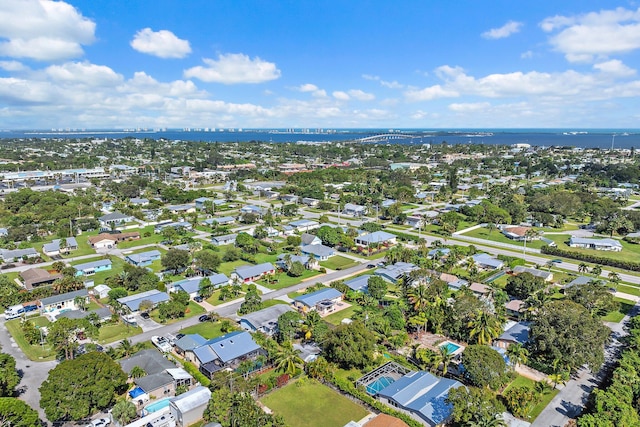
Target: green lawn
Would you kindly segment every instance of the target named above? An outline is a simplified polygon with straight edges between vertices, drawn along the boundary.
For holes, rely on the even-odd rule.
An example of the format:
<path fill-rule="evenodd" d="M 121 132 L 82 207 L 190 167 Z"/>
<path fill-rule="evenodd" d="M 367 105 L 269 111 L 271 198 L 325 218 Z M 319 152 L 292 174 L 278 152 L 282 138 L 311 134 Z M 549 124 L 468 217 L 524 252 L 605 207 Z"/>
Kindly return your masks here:
<path fill-rule="evenodd" d="M 230 276 L 232 272 L 233 271 L 238 267 L 246 265 L 249 265 L 249 263 L 245 261 L 241 260 L 235 260 L 237 261 L 225 262 L 221 263 L 221 264 L 218 269 L 218 273 L 223 273 L 228 276 Z"/>
<path fill-rule="evenodd" d="M 523 243 L 512 240 L 503 235 L 498 229 L 490 230 L 484 227 L 481 227 L 463 234 L 465 236 L 513 245 L 522 247 Z M 540 240 L 535 240 L 527 243 L 527 247 L 540 249 L 545 243 Z M 552 236 L 544 236 L 548 238 L 552 238 Z"/>
<path fill-rule="evenodd" d="M 270 299 L 272 300 L 267 300 L 262 302 L 262 308 L 265 308 L 281 304 L 288 305 L 290 304 L 285 301 L 284 301 L 276 299 Z"/>
<path fill-rule="evenodd" d="M 305 270 L 301 276 L 297 277 L 293 277 L 289 276 L 285 273 L 278 274 L 276 275 L 277 281 L 276 283 L 267 283 L 264 279 L 257 282 L 259 284 L 274 290 L 278 290 L 298 284 L 302 281 L 320 274 L 318 271 L 312 270 Z"/>
<path fill-rule="evenodd" d="M 537 405 L 534 406 L 526 419 L 529 422 L 533 422 L 542 411 L 557 394 L 560 391 L 554 388 L 550 391 L 546 392 L 540 399 Z M 518 376 L 513 382 L 509 384 L 502 393 L 503 394 L 511 388 L 516 387 L 522 386 L 531 388 L 535 388 L 535 381 L 529 379 L 522 376 Z"/>
<path fill-rule="evenodd" d="M 337 255 L 330 258 L 326 261 L 319 262 L 320 266 L 333 270 L 341 270 L 349 268 L 358 264 L 352 259 Z"/>
<path fill-rule="evenodd" d="M 305 380 L 301 384 L 299 380 L 270 393 L 261 399 L 263 404 L 285 419 L 286 424 L 298 427 L 342 427 L 350 421 L 358 421 L 369 413 L 366 409 L 324 385 L 314 381 Z"/>
<path fill-rule="evenodd" d="M 172 319 L 168 319 L 164 321 L 161 321 L 158 309 L 154 309 L 149 313 L 152 319 L 158 323 L 167 324 L 171 324 L 183 320 L 187 319 L 194 316 L 198 316 L 205 313 L 207 311 L 201 306 L 193 301 L 189 301 L 189 302 L 185 311 L 185 316 L 180 318 Z"/>
<path fill-rule="evenodd" d="M 116 324 L 104 325 L 100 328 L 99 333 L 98 342 L 102 344 L 109 343 L 117 341 L 142 333 L 142 328 L 138 327 L 135 327 L 120 321 Z"/>
<path fill-rule="evenodd" d="M 617 304 L 618 304 L 618 308 L 610 312 L 605 316 L 600 319 L 603 321 L 610 322 L 619 323 L 635 304 L 633 301 L 632 301 L 616 297 L 614 299 Z"/>
<path fill-rule="evenodd" d="M 617 240 L 621 243 L 623 250 L 619 252 L 605 251 L 601 251 L 589 249 L 573 248 L 568 246 L 567 243 L 569 239 L 569 235 L 547 235 L 546 237 L 550 238 L 555 241 L 559 249 L 570 251 L 577 253 L 582 253 L 600 257 L 632 262 L 637 262 L 640 255 L 640 245 L 627 242 L 623 240 Z M 595 238 L 600 238 L 596 236 Z"/>
<path fill-rule="evenodd" d="M 325 321 L 334 325 L 340 325 L 342 320 L 346 318 L 352 318 L 356 310 L 359 306 L 355 303 L 351 303 L 352 305 L 340 311 L 333 313 L 329 315 L 324 318 Z"/>
<path fill-rule="evenodd" d="M 14 319 L 5 322 L 5 326 L 25 355 L 32 361 L 44 361 L 53 360 L 55 357 L 55 352 L 51 346 L 45 343 L 44 345 L 30 345 L 24 337 L 21 327 L 21 319 Z M 50 322 L 44 317 L 40 316 L 29 320 L 34 322 L 38 326 L 47 326 Z"/>
<path fill-rule="evenodd" d="M 180 333 L 187 334 L 198 334 L 206 339 L 210 339 L 215 338 L 224 334 L 221 330 L 221 321 L 217 321 L 215 322 L 202 322 L 197 324 L 180 330 Z"/>
<path fill-rule="evenodd" d="M 111 270 L 102 271 L 90 276 L 79 276 L 83 279 L 93 280 L 96 284 L 94 285 L 103 284 L 108 277 L 115 276 L 121 273 L 124 269 L 125 261 L 118 257 L 112 255 L 111 259 L 112 265 Z M 72 266 L 99 260 L 104 259 L 104 257 L 99 257 L 72 262 Z"/>
<path fill-rule="evenodd" d="M 125 230 L 125 232 L 130 232 L 139 231 L 141 238 L 137 240 L 126 241 L 118 243 L 117 246 L 120 249 L 124 249 L 143 245 L 150 244 L 155 244 L 159 243 L 164 240 L 163 234 L 159 233 L 158 234 L 154 233 L 154 226 L 152 225 L 141 229 L 137 229 Z M 149 237 L 144 237 L 147 232 L 151 233 Z"/>
<path fill-rule="evenodd" d="M 619 283 L 616 287 L 617 291 L 629 294 L 631 295 L 640 296 L 640 288 L 639 288 L 635 286 L 620 284 Z"/>

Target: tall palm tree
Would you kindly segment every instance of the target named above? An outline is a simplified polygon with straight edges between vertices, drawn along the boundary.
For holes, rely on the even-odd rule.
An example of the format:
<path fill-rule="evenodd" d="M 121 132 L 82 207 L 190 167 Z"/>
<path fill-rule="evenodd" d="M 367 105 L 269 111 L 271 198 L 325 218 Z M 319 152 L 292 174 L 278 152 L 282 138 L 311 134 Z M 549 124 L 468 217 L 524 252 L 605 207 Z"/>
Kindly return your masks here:
<path fill-rule="evenodd" d="M 617 287 L 617 286 L 621 280 L 620 275 L 617 273 L 613 271 L 611 271 L 610 273 L 609 271 L 608 277 L 609 281 L 613 284 L 616 289 Z"/>
<path fill-rule="evenodd" d="M 578 272 L 582 273 L 586 273 L 588 270 L 588 266 L 585 262 L 581 262 L 578 266 Z"/>
<path fill-rule="evenodd" d="M 529 352 L 521 343 L 515 343 L 510 345 L 507 349 L 507 355 L 511 363 L 514 368 L 521 364 L 526 363 L 528 359 Z"/>
<path fill-rule="evenodd" d="M 282 349 L 276 353 L 275 357 L 276 371 L 293 376 L 301 368 L 304 362 L 299 355 L 299 350 L 294 349 L 290 342 L 287 341 L 282 344 Z"/>
<path fill-rule="evenodd" d="M 595 265 L 591 270 L 591 275 L 592 273 L 595 277 L 599 277 L 602 272 L 602 267 L 599 265 Z"/>
<path fill-rule="evenodd" d="M 429 303 L 429 297 L 428 286 L 424 283 L 420 283 L 416 287 L 409 289 L 407 293 L 408 299 L 412 306 L 415 311 L 422 311 L 426 308 Z"/>
<path fill-rule="evenodd" d="M 321 316 L 315 310 L 308 313 L 305 318 L 302 326 L 302 330 L 306 339 L 308 340 L 311 339 L 317 326 L 322 320 Z"/>
<path fill-rule="evenodd" d="M 502 325 L 499 319 L 494 315 L 483 310 L 478 310 L 473 318 L 468 323 L 468 327 L 471 328 L 470 334 L 470 338 L 477 337 L 477 343 L 481 345 L 489 344 L 502 333 Z"/>
<path fill-rule="evenodd" d="M 142 368 L 141 367 L 136 365 L 131 370 L 129 374 L 129 377 L 134 379 L 143 377 L 147 375 L 146 371 Z"/>
<path fill-rule="evenodd" d="M 134 353 L 134 349 L 131 342 L 127 339 L 121 341 L 118 347 L 118 350 L 122 353 L 123 357 L 128 357 L 132 355 Z"/>
<path fill-rule="evenodd" d="M 453 353 L 445 346 L 441 346 L 443 347 L 439 347 L 439 351 L 438 358 L 442 365 L 441 369 L 442 371 L 442 376 L 446 376 L 447 372 L 448 372 L 448 368 L 453 358 Z"/>

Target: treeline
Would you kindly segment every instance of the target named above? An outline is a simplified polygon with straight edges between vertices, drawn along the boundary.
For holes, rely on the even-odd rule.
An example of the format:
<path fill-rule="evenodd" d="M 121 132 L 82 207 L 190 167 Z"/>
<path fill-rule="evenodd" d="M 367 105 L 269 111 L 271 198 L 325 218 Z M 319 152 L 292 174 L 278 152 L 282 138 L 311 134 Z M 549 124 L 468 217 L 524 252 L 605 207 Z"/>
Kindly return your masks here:
<path fill-rule="evenodd" d="M 541 246 L 541 253 L 556 256 L 561 256 L 581 261 L 629 270 L 634 271 L 640 271 L 640 263 L 636 262 L 628 261 L 617 259 L 603 257 L 584 253 L 565 250 L 555 247 L 551 247 L 547 245 Z"/>
<path fill-rule="evenodd" d="M 628 347 L 623 353 L 618 366 L 613 372 L 609 386 L 605 389 L 596 389 L 591 396 L 592 400 L 588 413 L 580 417 L 577 421 L 577 427 L 595 427 L 640 426 L 640 420 L 639 408 L 640 396 L 640 317 L 633 317 L 629 323 Z"/>

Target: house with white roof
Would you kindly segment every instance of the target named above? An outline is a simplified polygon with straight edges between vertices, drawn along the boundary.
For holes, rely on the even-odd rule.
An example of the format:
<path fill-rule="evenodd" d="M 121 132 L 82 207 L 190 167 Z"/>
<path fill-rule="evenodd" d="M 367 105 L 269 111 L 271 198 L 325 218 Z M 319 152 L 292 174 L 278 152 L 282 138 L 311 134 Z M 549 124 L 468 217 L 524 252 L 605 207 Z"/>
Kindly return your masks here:
<path fill-rule="evenodd" d="M 476 254 L 472 256 L 473 261 L 475 262 L 478 267 L 486 269 L 500 269 L 504 267 L 504 263 L 496 258 L 492 257 L 485 253 L 479 253 L 481 254 Z"/>
<path fill-rule="evenodd" d="M 224 245 L 235 244 L 237 234 L 232 234 L 218 236 L 215 236 L 211 238 L 211 242 L 213 245 L 220 246 Z"/>
<path fill-rule="evenodd" d="M 75 304 L 76 298 L 82 298 L 87 299 L 89 295 L 87 289 L 81 289 L 76 291 L 39 299 L 39 309 L 42 314 L 47 314 L 56 313 L 61 310 L 73 310 L 77 309 L 76 302 Z"/>
<path fill-rule="evenodd" d="M 129 311 L 133 313 L 138 311 L 140 304 L 144 301 L 150 301 L 154 307 L 163 302 L 169 301 L 170 299 L 169 295 L 165 292 L 164 292 L 155 289 L 144 292 L 124 297 L 117 299 L 120 304 L 126 307 Z"/>
<path fill-rule="evenodd" d="M 609 238 L 600 239 L 588 238 L 583 238 L 571 236 L 569 243 L 569 247 L 588 249 L 598 250 L 603 251 L 613 251 L 617 252 L 622 251 L 623 247 L 621 243 L 615 239 Z"/>
<path fill-rule="evenodd" d="M 238 267 L 231 273 L 232 279 L 237 278 L 244 282 L 248 282 L 258 280 L 266 274 L 271 274 L 275 273 L 275 267 L 270 263 L 264 263 L 256 265 L 250 265 Z"/>
<path fill-rule="evenodd" d="M 296 309 L 305 313 L 315 310 L 322 315 L 335 311 L 337 305 L 342 299 L 342 293 L 333 288 L 324 288 L 314 292 L 295 297 L 292 304 Z"/>
<path fill-rule="evenodd" d="M 360 217 L 365 216 L 367 212 L 367 208 L 364 206 L 351 203 L 346 203 L 344 206 L 343 210 L 343 214 L 346 215 L 354 217 Z"/>

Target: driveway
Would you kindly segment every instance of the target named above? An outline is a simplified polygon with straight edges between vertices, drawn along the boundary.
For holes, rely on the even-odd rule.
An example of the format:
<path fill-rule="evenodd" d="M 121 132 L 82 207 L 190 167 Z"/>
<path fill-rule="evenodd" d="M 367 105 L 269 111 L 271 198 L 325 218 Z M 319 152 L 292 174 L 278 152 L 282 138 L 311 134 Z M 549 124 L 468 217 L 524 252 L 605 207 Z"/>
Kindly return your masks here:
<path fill-rule="evenodd" d="M 143 332 L 145 332 L 157 329 L 162 327 L 163 325 L 160 324 L 156 322 L 151 318 L 145 319 L 143 318 L 138 314 L 135 315 L 135 320 L 138 325 L 142 328 Z"/>

